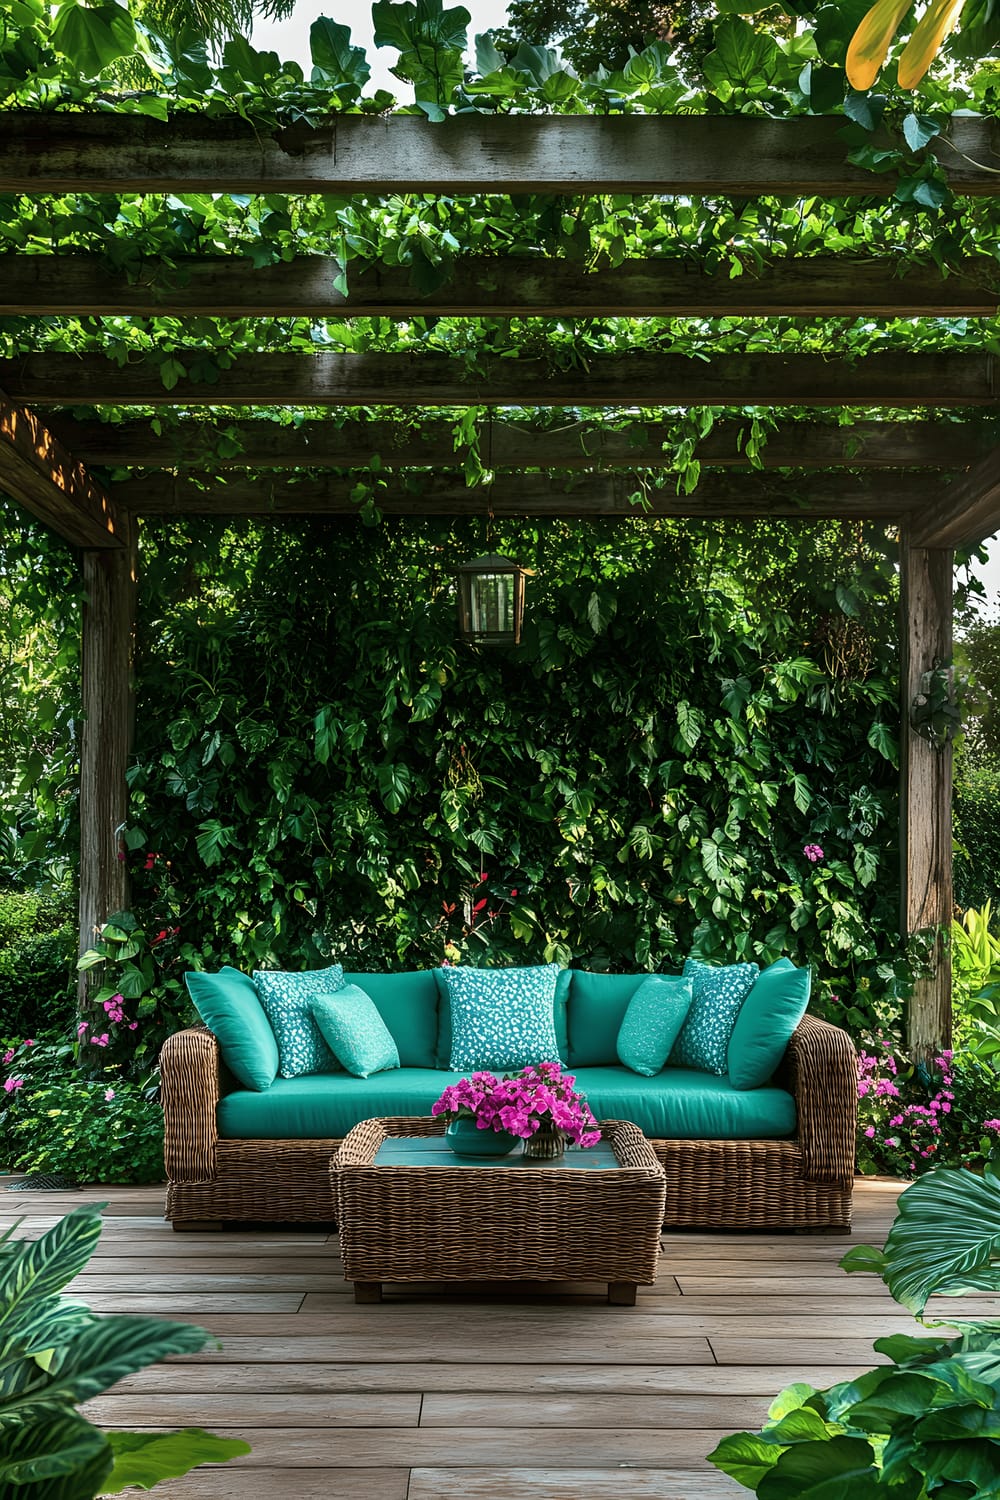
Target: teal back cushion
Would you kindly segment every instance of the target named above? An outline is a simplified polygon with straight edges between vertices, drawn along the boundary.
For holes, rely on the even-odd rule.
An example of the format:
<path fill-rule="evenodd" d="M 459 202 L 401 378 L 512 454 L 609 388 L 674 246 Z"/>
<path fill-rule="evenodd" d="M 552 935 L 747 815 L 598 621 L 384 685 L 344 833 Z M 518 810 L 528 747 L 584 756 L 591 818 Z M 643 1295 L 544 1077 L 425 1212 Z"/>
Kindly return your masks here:
<path fill-rule="evenodd" d="M 438 1020 L 438 987 L 434 970 L 377 974 L 345 972 L 344 983 L 357 985 L 371 998 L 397 1046 L 401 1067 L 435 1067 Z"/>
<path fill-rule="evenodd" d="M 675 1065 L 723 1076 L 728 1072 L 728 1044 L 740 1010 L 759 972 L 758 964 L 746 963 L 717 967 L 690 958 L 685 961 L 683 973 L 693 981 L 693 1003 L 669 1059 Z"/>
<path fill-rule="evenodd" d="M 355 1077 L 366 1078 L 376 1073 L 400 1067 L 400 1058 L 393 1038 L 372 999 L 363 989 L 354 984 L 345 984 L 340 990 L 328 995 L 322 995 L 312 1003 L 311 1013 L 324 1039 L 344 1069 Z"/>
<path fill-rule="evenodd" d="M 633 1072 L 650 1078 L 663 1069 L 686 1018 L 692 1002 L 692 982 L 690 977 L 651 975 L 640 983 L 629 1001 L 617 1039 L 617 1055 L 622 1064 Z"/>
<path fill-rule="evenodd" d="M 438 991 L 438 1038 L 434 1066 L 447 1069 L 450 1065 L 452 1032 L 450 1000 L 448 986 L 445 978 L 446 967 L 434 970 Z M 567 1011 L 573 971 L 564 968 L 558 971 L 553 1004 L 553 1016 L 558 1058 L 565 1063 L 569 1055 Z"/>
<path fill-rule="evenodd" d="M 554 1021 L 554 1005 L 559 966 L 555 963 L 541 966 L 482 969 L 451 966 L 442 970 L 449 997 L 451 1034 L 450 1071 L 463 1073 L 484 1070 L 499 1072 L 518 1070 L 530 1064 L 559 1060 Z"/>
<path fill-rule="evenodd" d="M 810 994 L 811 974 L 809 969 L 796 968 L 789 959 L 783 958 L 760 973 L 743 1003 L 728 1043 L 728 1073 L 732 1086 L 739 1090 L 759 1088 L 769 1081 L 782 1058 L 793 1033 L 805 1014 Z"/>
<path fill-rule="evenodd" d="M 617 1044 L 618 1036 L 630 999 L 647 976 L 643 974 L 619 975 L 573 970 L 568 1005 L 568 1062 L 571 1067 L 613 1065 L 618 1063 Z"/>
<path fill-rule="evenodd" d="M 335 991 L 343 985 L 343 970 L 339 964 L 322 970 L 293 972 L 277 971 L 254 971 L 252 978 L 265 1013 L 271 1024 L 278 1047 L 278 1075 L 285 1078 L 337 1069 L 337 1064 L 333 1054 L 321 1034 L 311 1013 L 311 1005 L 320 995 Z"/>
<path fill-rule="evenodd" d="M 277 1042 L 251 979 L 236 969 L 226 966 L 218 973 L 189 972 L 184 977 L 191 999 L 203 1022 L 217 1036 L 223 1061 L 238 1081 L 251 1090 L 260 1091 L 267 1089 L 274 1081 L 278 1071 L 279 1057 Z"/>

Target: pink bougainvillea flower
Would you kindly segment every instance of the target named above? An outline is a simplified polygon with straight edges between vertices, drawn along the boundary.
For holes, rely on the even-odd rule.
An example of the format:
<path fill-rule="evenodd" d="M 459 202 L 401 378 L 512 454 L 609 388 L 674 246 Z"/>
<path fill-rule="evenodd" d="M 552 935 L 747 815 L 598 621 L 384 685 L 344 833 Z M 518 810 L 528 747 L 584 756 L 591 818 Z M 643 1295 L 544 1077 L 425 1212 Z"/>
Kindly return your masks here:
<path fill-rule="evenodd" d="M 821 862 L 825 857 L 822 847 L 817 844 L 806 844 L 803 849 L 803 853 L 807 860 L 813 863 Z"/>
<path fill-rule="evenodd" d="M 3 1086 L 6 1093 L 11 1093 L 22 1088 L 24 1084 L 24 1078 L 9 1077 L 5 1081 Z"/>
<path fill-rule="evenodd" d="M 83 1021 L 78 1025 L 77 1030 L 78 1038 L 83 1038 L 85 1034 L 89 1029 L 89 1023 Z"/>
<path fill-rule="evenodd" d="M 127 1028 L 131 1031 L 135 1031 L 138 1027 L 138 1021 L 132 1021 Z"/>
<path fill-rule="evenodd" d="M 14 1059 L 15 1054 L 13 1049 L 9 1049 L 3 1056 L 2 1061 L 5 1065 L 10 1063 Z"/>
<path fill-rule="evenodd" d="M 25 1038 L 23 1044 L 26 1047 L 31 1047 L 36 1045 L 35 1039 L 31 1038 Z"/>
<path fill-rule="evenodd" d="M 109 1042 L 109 1033 L 104 1033 L 99 1036 L 92 1036 L 90 1039 L 91 1044 L 101 1047 L 106 1047 Z"/>
<path fill-rule="evenodd" d="M 115 1091 L 109 1088 L 105 1091 L 104 1098 L 106 1102 L 109 1102 L 115 1098 Z"/>
<path fill-rule="evenodd" d="M 984 1120 L 983 1125 L 985 1129 L 993 1131 L 1000 1132 L 1000 1118 Z"/>

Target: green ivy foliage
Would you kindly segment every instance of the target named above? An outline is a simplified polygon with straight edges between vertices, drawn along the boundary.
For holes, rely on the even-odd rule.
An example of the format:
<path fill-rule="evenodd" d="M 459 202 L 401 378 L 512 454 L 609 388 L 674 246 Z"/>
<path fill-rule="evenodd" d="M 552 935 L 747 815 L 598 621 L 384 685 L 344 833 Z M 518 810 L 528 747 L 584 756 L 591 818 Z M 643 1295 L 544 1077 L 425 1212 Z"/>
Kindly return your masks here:
<path fill-rule="evenodd" d="M 531 567 L 525 637 L 517 651 L 471 650 L 457 642 L 452 568 L 486 548 L 485 525 L 419 520 L 367 528 L 332 522 L 287 527 L 195 521 L 143 528 L 136 758 L 130 777 L 134 826 L 127 833 L 137 909 L 204 963 L 306 965 L 337 957 L 357 968 L 557 960 L 610 969 L 676 968 L 687 953 L 768 961 L 783 953 L 817 966 L 819 1005 L 862 1020 L 897 986 L 896 689 L 894 570 L 885 537 L 846 525 L 676 523 L 652 519 L 502 524 L 487 543 Z M 824 849 L 814 864 L 802 852 L 808 843 Z"/>

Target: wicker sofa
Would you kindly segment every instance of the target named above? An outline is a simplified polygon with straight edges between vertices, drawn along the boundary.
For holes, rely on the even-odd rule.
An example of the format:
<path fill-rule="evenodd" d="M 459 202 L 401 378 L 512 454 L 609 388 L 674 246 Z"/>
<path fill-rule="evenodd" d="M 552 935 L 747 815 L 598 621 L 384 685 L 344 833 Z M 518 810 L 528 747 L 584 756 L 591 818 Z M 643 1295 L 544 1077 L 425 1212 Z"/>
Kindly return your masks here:
<path fill-rule="evenodd" d="M 703 1077 L 700 1084 L 671 1066 L 652 1078 L 638 1078 L 621 1067 L 581 1065 L 573 1056 L 571 1027 L 569 1062 L 599 1119 L 632 1119 L 643 1128 L 666 1172 L 666 1225 L 727 1230 L 758 1228 L 842 1232 L 850 1227 L 857 1101 L 855 1050 L 846 1032 L 808 1015 L 800 1023 L 769 1086 L 731 1098 L 726 1080 Z M 265 1098 L 248 1096 L 227 1070 L 215 1035 L 202 1025 L 171 1036 L 161 1054 L 162 1098 L 165 1118 L 166 1216 L 178 1231 L 233 1221 L 334 1221 L 336 1216 L 330 1181 L 330 1158 L 339 1141 L 358 1120 L 377 1116 L 425 1114 L 453 1073 L 409 1066 L 364 1080 L 335 1074 L 277 1082 Z M 273 1123 L 288 1118 L 271 1107 L 294 1095 L 296 1083 L 305 1085 L 305 1101 L 293 1097 L 292 1130 Z M 696 1129 L 700 1117 L 723 1121 L 709 1139 Z M 752 1123 L 767 1117 L 766 1130 Z"/>

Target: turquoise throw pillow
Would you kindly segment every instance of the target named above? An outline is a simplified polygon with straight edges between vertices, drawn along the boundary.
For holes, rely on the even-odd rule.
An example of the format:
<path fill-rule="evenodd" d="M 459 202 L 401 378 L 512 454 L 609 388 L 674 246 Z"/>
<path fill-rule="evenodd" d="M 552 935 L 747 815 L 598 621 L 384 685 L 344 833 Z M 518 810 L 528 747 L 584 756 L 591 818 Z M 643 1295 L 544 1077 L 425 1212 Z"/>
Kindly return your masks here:
<path fill-rule="evenodd" d="M 642 973 L 618 974 L 573 970 L 568 1009 L 568 1062 L 571 1067 L 615 1065 L 618 1061 L 617 1040 L 626 1011 L 633 995 L 648 976 Z"/>
<path fill-rule="evenodd" d="M 441 970 L 448 993 L 451 1027 L 450 1068 L 452 1072 L 516 1070 L 533 1063 L 559 1060 L 554 1021 L 554 1006 L 559 964 L 534 967 L 480 970 L 447 966 Z"/>
<path fill-rule="evenodd" d="M 670 1057 L 673 1064 L 722 1076 L 726 1074 L 728 1065 L 727 1053 L 729 1040 L 741 1007 L 759 972 L 759 966 L 753 963 L 743 963 L 722 967 L 714 967 L 690 958 L 685 961 L 683 974 L 694 982 L 692 1005 Z"/>
<path fill-rule="evenodd" d="M 805 1014 L 810 996 L 811 970 L 796 968 L 789 959 L 783 958 L 760 973 L 741 1007 L 729 1041 L 727 1055 L 730 1084 L 737 1090 L 747 1090 L 763 1086 L 768 1082 L 781 1061 L 792 1035 Z"/>
<path fill-rule="evenodd" d="M 630 999 L 617 1037 L 617 1055 L 622 1064 L 634 1073 L 650 1077 L 659 1073 L 665 1065 L 690 1009 L 693 996 L 691 977 L 653 975 L 642 981 Z"/>
<path fill-rule="evenodd" d="M 272 971 L 254 971 L 252 978 L 265 1013 L 274 1033 L 279 1053 L 278 1074 L 285 1078 L 335 1069 L 337 1065 L 333 1054 L 324 1040 L 310 1011 L 311 1004 L 321 995 L 335 991 L 343 986 L 343 969 L 339 964 L 323 970 L 296 972 Z"/>
<path fill-rule="evenodd" d="M 271 1026 L 263 1010 L 252 979 L 227 965 L 219 973 L 189 972 L 184 977 L 189 994 L 201 1019 L 217 1038 L 224 1063 L 244 1087 L 258 1092 L 265 1090 L 275 1081 L 279 1063 L 278 1046 Z"/>
<path fill-rule="evenodd" d="M 554 1022 L 557 1050 L 556 1056 L 564 1062 L 569 1058 L 568 1021 L 568 1004 L 574 972 L 568 968 L 561 968 L 557 977 L 554 1000 Z M 449 1069 L 451 1053 L 451 1011 L 448 987 L 444 977 L 447 971 L 445 966 L 434 971 L 438 987 L 438 1033 L 435 1066 L 442 1069 Z"/>
<path fill-rule="evenodd" d="M 311 1013 L 323 1037 L 344 1069 L 355 1077 L 367 1078 L 372 1074 L 400 1067 L 400 1057 L 395 1043 L 373 1000 L 363 989 L 354 984 L 345 984 L 338 992 L 321 996 L 311 1004 Z"/>

